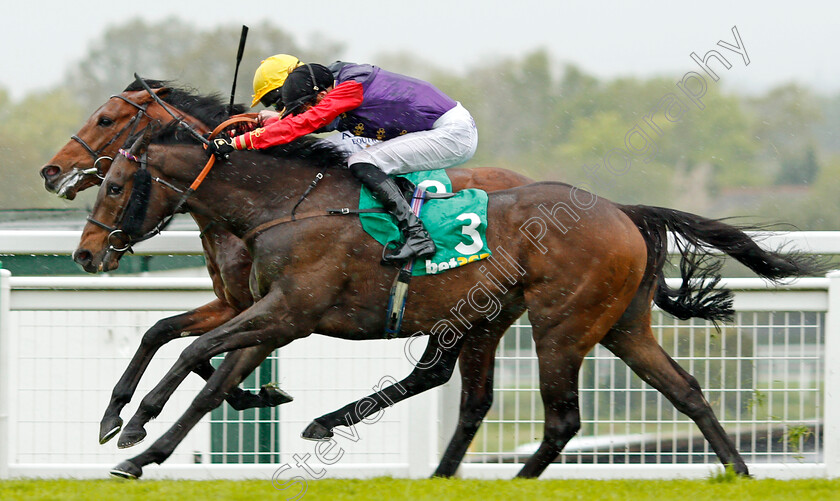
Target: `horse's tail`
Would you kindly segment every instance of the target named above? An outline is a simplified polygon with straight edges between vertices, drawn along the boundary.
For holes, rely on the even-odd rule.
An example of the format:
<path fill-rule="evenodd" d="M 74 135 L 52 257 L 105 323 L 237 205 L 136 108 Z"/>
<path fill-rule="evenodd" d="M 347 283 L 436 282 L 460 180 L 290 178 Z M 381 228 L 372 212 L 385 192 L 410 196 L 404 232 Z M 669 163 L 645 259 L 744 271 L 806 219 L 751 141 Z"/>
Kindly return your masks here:
<path fill-rule="evenodd" d="M 619 206 L 639 228 L 648 246 L 654 265 L 648 267 L 647 274 L 657 274 L 657 289 L 654 295 L 654 303 L 667 312 L 680 319 L 701 318 L 715 322 L 729 320 L 734 316 L 731 290 L 714 288 L 719 283 L 722 261 L 711 256 L 709 250 L 716 249 L 735 259 L 760 276 L 774 282 L 787 278 L 818 275 L 824 274 L 830 267 L 828 261 L 817 256 L 807 255 L 800 252 L 785 252 L 762 249 L 745 231 L 761 229 L 756 227 L 731 225 L 724 222 L 672 209 L 639 205 Z M 668 251 L 667 234 L 669 230 L 680 237 L 677 241 L 677 249 L 681 256 L 680 267 L 682 283 L 677 290 L 667 286 L 662 270 Z"/>

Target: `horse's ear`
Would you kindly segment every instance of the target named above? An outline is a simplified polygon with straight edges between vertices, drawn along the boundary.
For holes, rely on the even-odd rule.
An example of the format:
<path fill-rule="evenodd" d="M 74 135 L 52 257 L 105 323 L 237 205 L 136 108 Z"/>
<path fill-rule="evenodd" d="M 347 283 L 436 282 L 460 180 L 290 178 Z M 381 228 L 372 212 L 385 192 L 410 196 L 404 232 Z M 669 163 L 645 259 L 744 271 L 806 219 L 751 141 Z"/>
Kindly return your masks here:
<path fill-rule="evenodd" d="M 141 137 L 136 140 L 130 149 L 129 153 L 134 157 L 138 157 L 143 154 L 150 143 L 152 138 L 161 130 L 162 126 L 160 120 L 152 120 L 146 127 Z"/>
<path fill-rule="evenodd" d="M 135 74 L 135 80 L 130 83 L 123 91 L 127 92 L 145 90 L 144 83 L 150 88 L 154 90 L 155 89 L 162 90 L 169 87 L 168 81 L 164 80 L 148 79 L 140 77 Z"/>
<path fill-rule="evenodd" d="M 153 90 L 158 97 L 163 98 L 169 94 L 171 90 L 169 87 L 161 87 L 163 88 L 155 89 Z"/>

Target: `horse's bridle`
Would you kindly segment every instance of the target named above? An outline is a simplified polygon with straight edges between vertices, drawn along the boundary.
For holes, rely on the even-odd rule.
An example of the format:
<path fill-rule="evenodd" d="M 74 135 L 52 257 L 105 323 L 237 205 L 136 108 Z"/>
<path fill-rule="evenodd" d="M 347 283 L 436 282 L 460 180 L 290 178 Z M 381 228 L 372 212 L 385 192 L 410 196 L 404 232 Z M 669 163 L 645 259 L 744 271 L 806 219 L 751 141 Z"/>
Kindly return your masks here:
<path fill-rule="evenodd" d="M 158 234 L 165 229 L 206 177 L 215 162 L 215 155 L 211 155 L 203 169 L 185 191 L 158 177 L 151 177 L 152 180 L 182 195 L 171 214 L 160 221 L 154 228 L 137 238 L 133 238 L 121 228 L 128 204 L 124 206 L 114 225 L 110 226 L 88 215 L 87 221 L 109 232 L 107 242 L 109 246 L 105 257 L 112 252 L 133 252 L 132 248 L 134 244 L 147 240 Z M 174 121 L 181 127 L 206 146 L 210 141 L 192 128 L 183 118 L 178 116 L 161 100 L 141 77 L 135 73 L 136 81 L 140 83 L 152 98 L 156 102 L 173 117 Z M 136 124 L 140 117 L 144 115 L 152 119 L 146 112 L 147 105 L 139 105 L 120 95 L 115 95 L 111 98 L 116 97 L 137 108 L 138 112 L 120 132 L 98 151 L 101 151 L 115 141 L 130 125 Z M 210 134 L 210 138 L 214 137 L 227 127 L 238 122 L 255 122 L 254 118 L 240 117 L 232 117 L 216 127 Z M 128 159 L 140 164 L 140 170 L 147 170 L 147 153 L 145 149 L 139 158 L 121 148 L 118 152 Z M 95 151 L 80 138 L 74 135 L 73 137 L 95 157 L 99 154 Z M 125 239 L 125 245 L 118 247 L 117 238 Z M 129 197 L 130 201 L 136 187 L 132 184 L 132 193 Z"/>
<path fill-rule="evenodd" d="M 151 102 L 141 105 L 121 95 L 112 95 L 110 99 L 118 98 L 139 110 L 121 130 L 99 149 L 95 150 L 85 141 L 75 134 L 71 136 L 71 139 L 77 141 L 91 156 L 94 160 L 93 167 L 80 171 L 86 175 L 91 174 L 96 175 L 100 180 L 105 178 L 99 173 L 98 166 L 99 162 L 105 160 L 113 161 L 113 157 L 100 155 L 102 152 L 110 146 L 125 133 L 128 131 L 126 137 L 130 137 L 135 131 L 139 123 L 140 117 L 145 116 L 151 120 L 151 117 L 147 114 L 146 109 Z"/>
<path fill-rule="evenodd" d="M 109 232 L 107 239 L 108 247 L 107 252 L 133 252 L 133 245 L 149 239 L 158 234 L 165 229 L 187 200 L 194 190 L 183 190 L 158 177 L 151 177 L 150 179 L 182 195 L 172 214 L 164 218 L 152 229 L 137 238 L 133 238 L 121 228 L 128 204 L 124 205 L 113 226 L 107 224 L 97 220 L 90 215 L 86 218 L 89 222 Z M 145 151 L 139 158 L 120 148 L 119 153 L 128 159 L 139 164 L 141 170 L 147 170 L 147 155 Z M 129 196 L 129 201 L 134 194 L 135 186 L 132 185 L 132 192 Z M 124 242 L 120 248 L 116 246 Z"/>
<path fill-rule="evenodd" d="M 149 239 L 163 231 L 184 206 L 189 198 L 204 180 L 215 163 L 216 156 L 211 155 L 204 167 L 187 189 L 182 189 L 159 177 L 150 177 L 150 179 L 182 195 L 181 197 L 170 215 L 161 220 L 154 228 L 137 238 L 133 238 L 120 227 L 126 211 L 127 202 L 113 226 L 108 225 L 90 216 L 86 219 L 93 224 L 110 232 L 107 241 L 109 246 L 107 252 L 133 252 L 132 245 Z M 254 119 L 247 117 L 232 117 L 216 127 L 210 134 L 211 138 L 217 135 L 228 126 L 242 122 L 254 122 Z M 147 170 L 147 154 L 145 150 L 139 158 L 121 148 L 118 153 L 139 164 L 141 170 Z M 208 141 L 184 123 L 182 119 L 175 117 L 180 126 L 187 129 L 194 135 L 206 142 Z M 118 247 L 117 238 L 125 239 L 125 245 Z M 136 187 L 132 184 L 132 194 L 128 196 L 130 201 Z"/>

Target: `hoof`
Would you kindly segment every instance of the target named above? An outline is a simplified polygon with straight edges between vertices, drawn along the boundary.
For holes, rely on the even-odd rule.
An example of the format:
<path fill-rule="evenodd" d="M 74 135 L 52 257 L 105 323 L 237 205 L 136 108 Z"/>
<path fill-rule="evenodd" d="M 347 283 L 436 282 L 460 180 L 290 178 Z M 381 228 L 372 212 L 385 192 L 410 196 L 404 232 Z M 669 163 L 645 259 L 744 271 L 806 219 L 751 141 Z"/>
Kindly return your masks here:
<path fill-rule="evenodd" d="M 112 477 L 132 480 L 135 480 L 142 476 L 142 469 L 129 461 L 124 461 L 109 471 L 109 472 Z"/>
<path fill-rule="evenodd" d="M 240 390 L 235 396 L 231 395 L 226 400 L 234 410 L 239 411 L 247 409 L 262 407 L 260 397 L 249 391 Z"/>
<path fill-rule="evenodd" d="M 264 407 L 272 407 L 284 404 L 293 401 L 293 397 L 281 389 L 277 385 L 276 383 L 269 383 L 262 386 L 259 392 L 260 399 L 265 403 Z"/>
<path fill-rule="evenodd" d="M 319 441 L 327 441 L 334 436 L 332 431 L 316 421 L 312 421 L 301 434 L 301 438 L 308 440 Z"/>
<path fill-rule="evenodd" d="M 131 447 L 140 443 L 144 440 L 146 436 L 146 432 L 143 428 L 133 431 L 127 427 L 122 433 L 118 441 L 118 448 L 123 449 Z"/>
<path fill-rule="evenodd" d="M 104 444 L 110 440 L 119 433 L 122 428 L 123 420 L 118 416 L 113 417 L 103 418 L 100 424 L 99 443 Z"/>
<path fill-rule="evenodd" d="M 273 407 L 293 401 L 293 397 L 281 389 L 274 383 L 269 383 L 262 386 L 258 394 L 255 394 L 249 391 L 240 390 L 237 394 L 227 399 L 228 403 L 237 411 L 253 408 L 260 408 Z"/>

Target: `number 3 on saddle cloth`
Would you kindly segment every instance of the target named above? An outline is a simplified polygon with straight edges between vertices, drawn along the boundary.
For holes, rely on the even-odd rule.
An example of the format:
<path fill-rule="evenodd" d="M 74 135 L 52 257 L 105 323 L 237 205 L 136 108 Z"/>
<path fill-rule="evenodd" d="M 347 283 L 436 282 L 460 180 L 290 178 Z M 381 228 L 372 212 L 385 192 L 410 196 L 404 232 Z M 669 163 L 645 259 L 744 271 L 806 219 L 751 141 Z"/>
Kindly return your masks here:
<path fill-rule="evenodd" d="M 437 274 L 476 261 L 490 257 L 491 253 L 486 243 L 487 211 L 488 196 L 484 191 L 476 189 L 465 189 L 446 199 L 431 199 L 424 202 L 420 213 L 420 217 L 438 249 L 433 258 L 415 261 L 411 276 Z M 383 246 L 395 241 L 402 243 L 405 239 L 392 217 L 386 213 L 359 213 L 363 229 Z M 451 193 L 451 183 L 445 170 L 438 170 L 414 172 L 400 176 L 431 193 Z M 359 203 L 359 209 L 372 209 L 383 207 L 376 201 L 367 188 L 362 186 Z"/>

